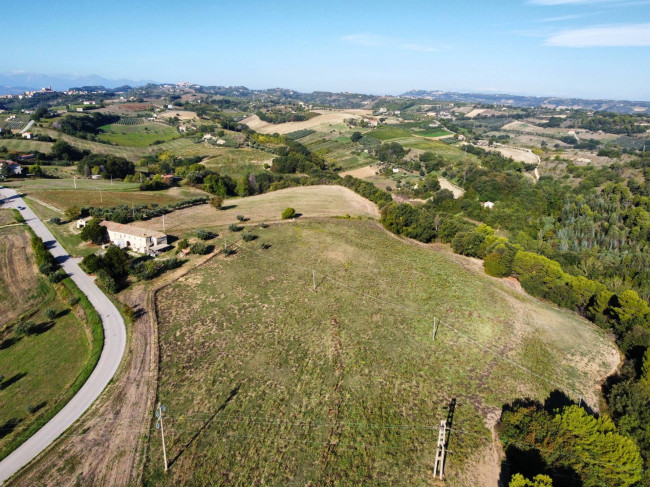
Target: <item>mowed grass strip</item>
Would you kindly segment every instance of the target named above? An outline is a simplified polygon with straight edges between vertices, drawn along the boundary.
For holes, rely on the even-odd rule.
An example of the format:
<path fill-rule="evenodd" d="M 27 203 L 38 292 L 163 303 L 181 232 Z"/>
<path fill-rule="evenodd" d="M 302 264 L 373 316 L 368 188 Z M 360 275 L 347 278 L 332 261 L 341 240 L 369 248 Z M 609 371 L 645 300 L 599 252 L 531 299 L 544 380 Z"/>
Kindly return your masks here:
<path fill-rule="evenodd" d="M 544 333 L 542 323 L 534 323 L 540 303 L 496 285 L 495 281 L 456 262 L 455 256 L 402 242 L 372 222 L 314 221 L 256 229 L 257 241 L 236 243 L 236 255 L 216 257 L 158 293 L 156 301 L 160 340 L 159 398 L 167 407 L 165 430 L 171 469 L 163 475 L 160 435 L 152 426 L 144 477 L 145 485 L 429 485 L 437 441 L 437 427 L 451 398 L 457 399 L 454 427 L 446 471 L 450 479 L 462 472 L 466 460 L 491 438 L 484 424 L 487 414 L 498 414 L 503 403 L 523 395 L 543 399 L 553 386 L 504 362 L 475 344 L 484 345 L 561 383 L 574 375 L 584 390 L 596 391 L 612 360 L 618 361 L 615 347 L 603 332 L 565 312 L 550 310 L 561 331 L 558 335 Z M 434 344 L 431 338 L 433 316 L 441 317 L 476 340 L 473 344 L 442 326 Z M 588 368 L 563 359 L 566 347 L 583 356 Z M 542 347 L 548 360 L 529 361 L 523 351 Z M 312 290 L 312 269 L 316 271 L 316 290 Z"/>
<path fill-rule="evenodd" d="M 27 195 L 54 206 L 63 210 L 72 206 L 77 206 L 81 207 L 85 206 L 106 207 L 122 205 L 141 204 L 153 204 L 164 205 L 179 200 L 179 198 L 162 192 L 125 192 L 101 190 L 101 196 L 99 190 L 90 191 L 86 190 L 38 190 L 36 191 L 26 191 Z"/>
<path fill-rule="evenodd" d="M 3 376 L 0 386 L 0 457 L 5 456 L 37 429 L 44 424 L 51 415 L 65 404 L 80 384 L 91 356 L 92 342 L 90 332 L 83 322 L 85 313 L 78 305 L 70 307 L 68 300 L 70 293 L 63 284 L 52 285 L 37 271 L 29 242 L 31 236 L 24 227 L 12 227 L 0 230 L 0 254 L 3 264 L 0 268 L 0 283 L 3 290 L 0 294 L 0 305 L 15 307 L 12 319 L 19 313 L 37 325 L 36 333 L 29 335 L 19 335 L 4 321 L 7 316 L 0 311 L 3 320 L 0 341 L 0 372 Z M 45 316 L 45 309 L 54 308 L 59 313 L 53 320 Z M 6 254 L 9 249 L 13 253 L 12 260 L 6 261 Z M 7 239 L 13 239 L 16 245 L 8 249 Z M 5 285 L 12 285 L 11 289 L 5 290 Z"/>

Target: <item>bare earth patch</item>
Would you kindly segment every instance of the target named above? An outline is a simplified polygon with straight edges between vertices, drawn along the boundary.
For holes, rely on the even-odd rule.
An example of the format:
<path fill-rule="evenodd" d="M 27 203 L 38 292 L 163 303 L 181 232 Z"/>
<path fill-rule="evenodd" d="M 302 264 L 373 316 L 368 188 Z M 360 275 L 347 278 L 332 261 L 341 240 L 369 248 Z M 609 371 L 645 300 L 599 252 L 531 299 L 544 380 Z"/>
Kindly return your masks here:
<path fill-rule="evenodd" d="M 240 121 L 252 129 L 258 132 L 268 134 L 276 133 L 281 134 L 285 134 L 304 129 L 311 129 L 320 125 L 342 123 L 345 119 L 360 118 L 358 114 L 353 111 L 331 111 L 319 110 L 320 115 L 309 120 L 298 122 L 290 122 L 279 124 L 273 124 L 262 121 L 256 114 Z"/>

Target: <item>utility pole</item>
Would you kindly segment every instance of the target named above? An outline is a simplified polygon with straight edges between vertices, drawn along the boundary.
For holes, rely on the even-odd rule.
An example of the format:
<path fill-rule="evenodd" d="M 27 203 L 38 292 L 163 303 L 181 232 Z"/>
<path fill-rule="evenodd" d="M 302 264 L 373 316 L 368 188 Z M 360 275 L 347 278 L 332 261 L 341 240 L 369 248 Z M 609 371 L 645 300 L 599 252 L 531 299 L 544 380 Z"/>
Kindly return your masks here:
<path fill-rule="evenodd" d="M 438 441 L 435 461 L 434 468 L 434 479 L 438 473 L 439 477 L 442 481 L 444 472 L 444 465 L 446 449 L 445 450 L 446 434 L 447 429 L 446 424 L 446 420 L 442 419 L 439 428 L 439 436 Z"/>
<path fill-rule="evenodd" d="M 163 232 L 165 232 L 165 216 L 163 212 L 162 218 L 162 222 Z"/>
<path fill-rule="evenodd" d="M 439 324 L 438 326 L 437 318 L 434 317 L 433 331 L 432 334 L 432 340 L 435 341 L 436 336 L 438 328 Z"/>
<path fill-rule="evenodd" d="M 74 189 L 77 189 L 76 176 L 73 176 L 74 180 Z"/>
<path fill-rule="evenodd" d="M 100 202 L 103 203 L 103 198 L 102 189 L 100 186 Z"/>
<path fill-rule="evenodd" d="M 316 289 L 315 276 L 315 271 L 312 270 L 313 287 L 313 291 L 317 290 Z"/>
<path fill-rule="evenodd" d="M 159 402 L 155 411 L 155 415 L 158 419 L 156 423 L 156 429 L 160 429 L 161 433 L 162 443 L 164 462 L 164 472 L 167 474 L 168 466 L 165 441 L 163 423 L 163 414 L 166 410 L 166 406 Z"/>

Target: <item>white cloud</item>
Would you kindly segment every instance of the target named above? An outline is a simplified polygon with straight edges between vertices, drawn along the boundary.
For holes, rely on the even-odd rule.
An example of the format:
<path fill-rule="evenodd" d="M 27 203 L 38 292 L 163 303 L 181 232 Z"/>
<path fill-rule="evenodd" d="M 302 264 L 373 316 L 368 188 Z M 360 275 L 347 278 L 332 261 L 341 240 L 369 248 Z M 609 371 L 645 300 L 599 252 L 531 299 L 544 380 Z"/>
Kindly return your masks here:
<path fill-rule="evenodd" d="M 403 44 L 400 46 L 402 49 L 421 52 L 434 52 L 438 50 L 436 48 L 425 45 L 419 44 Z"/>
<path fill-rule="evenodd" d="M 579 47 L 618 47 L 641 46 L 650 46 L 650 23 L 645 24 L 635 24 L 615 26 L 604 26 L 562 31 L 547 38 L 544 44 L 550 46 Z"/>
<path fill-rule="evenodd" d="M 385 37 L 378 35 L 366 33 L 359 33 L 357 34 L 352 34 L 341 37 L 341 40 L 345 41 L 352 44 L 368 47 L 382 46 L 388 44 L 390 40 Z"/>
<path fill-rule="evenodd" d="M 550 23 L 557 22 L 561 22 L 565 21 L 578 19 L 587 17 L 587 16 L 591 14 L 576 14 L 572 15 L 569 15 L 561 16 L 546 18 L 539 19 L 538 22 Z"/>

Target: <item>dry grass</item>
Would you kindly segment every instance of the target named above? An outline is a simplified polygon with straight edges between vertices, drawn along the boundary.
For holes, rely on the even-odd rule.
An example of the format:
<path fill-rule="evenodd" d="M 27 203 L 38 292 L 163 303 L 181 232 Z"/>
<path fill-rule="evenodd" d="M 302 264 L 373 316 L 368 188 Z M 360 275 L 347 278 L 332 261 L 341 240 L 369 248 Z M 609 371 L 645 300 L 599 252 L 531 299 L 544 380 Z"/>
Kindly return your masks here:
<path fill-rule="evenodd" d="M 22 226 L 0 228 L 0 328 L 13 320 L 44 299 L 46 288 L 39 283 L 43 278 L 39 276 L 30 249 L 30 237 Z"/>
<path fill-rule="evenodd" d="M 225 210 L 217 210 L 209 205 L 202 205 L 173 212 L 165 217 L 165 228 L 168 233 L 181 235 L 198 228 L 212 228 L 236 222 L 236 215 L 242 215 L 250 219 L 246 224 L 277 221 L 281 220 L 281 212 L 288 207 L 293 207 L 303 218 L 341 216 L 348 214 L 352 217 L 378 218 L 379 214 L 376 205 L 348 189 L 340 186 L 309 186 L 289 188 L 252 197 L 227 199 L 224 203 Z M 138 222 L 138 226 L 162 231 L 162 218 L 155 218 L 144 222 Z"/>
<path fill-rule="evenodd" d="M 446 413 L 442 408 L 453 397 L 458 400 L 447 467 L 449 485 L 458 485 L 468 457 L 491 440 L 486 422 L 499 412 L 502 404 L 522 395 L 543 399 L 555 386 L 500 359 L 506 357 L 557 383 L 578 391 L 591 402 L 597 394 L 600 380 L 619 363 L 616 347 L 603 331 L 567 312 L 544 305 L 487 277 L 468 260 L 401 241 L 372 222 L 314 221 L 258 229 L 259 240 L 238 245 L 237 255 L 212 259 L 160 293 L 157 303 L 160 335 L 159 399 L 169 407 L 166 423 L 168 454 L 174 461 L 167 476 L 161 473 L 160 435 L 152 428 L 144 481 L 149 485 L 425 485 L 432 482 L 431 473 L 437 438 L 435 426 Z M 443 326 L 433 344 L 430 329 L 435 315 L 473 339 L 469 341 Z M 316 270 L 317 289 L 313 292 L 311 269 Z M 271 247 L 260 251 L 260 241 Z M 480 347 L 495 349 L 496 356 Z"/>
<path fill-rule="evenodd" d="M 333 111 L 317 110 L 321 115 L 302 122 L 290 122 L 279 124 L 273 124 L 260 120 L 258 116 L 253 115 L 241 121 L 257 132 L 268 134 L 276 133 L 281 134 L 285 134 L 304 129 L 313 129 L 320 128 L 326 130 L 327 125 L 342 124 L 345 119 L 361 118 L 355 111 Z"/>

